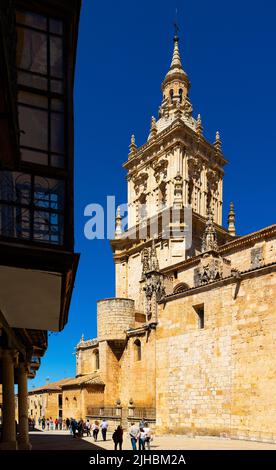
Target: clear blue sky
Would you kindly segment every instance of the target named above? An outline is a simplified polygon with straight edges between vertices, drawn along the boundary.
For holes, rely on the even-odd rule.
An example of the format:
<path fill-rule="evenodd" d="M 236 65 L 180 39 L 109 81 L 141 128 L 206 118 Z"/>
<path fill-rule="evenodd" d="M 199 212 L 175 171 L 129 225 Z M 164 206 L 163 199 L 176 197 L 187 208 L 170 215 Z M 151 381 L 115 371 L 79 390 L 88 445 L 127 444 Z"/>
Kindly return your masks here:
<path fill-rule="evenodd" d="M 135 132 L 137 145 L 142 145 L 146 139 L 152 114 L 156 116 L 161 100 L 160 86 L 171 60 L 173 31 L 172 25 L 176 5 L 179 10 L 181 56 L 184 67 L 192 83 L 190 96 L 194 107 L 194 115 L 201 113 L 205 136 L 213 141 L 217 128 L 221 134 L 225 156 L 229 160 L 224 181 L 224 224 L 226 219 L 230 201 L 235 203 L 238 234 L 244 234 L 275 223 L 276 125 L 275 115 L 276 103 L 276 70 L 275 55 L 276 33 L 276 5 L 274 1 L 234 0 L 227 2 L 212 0 L 183 1 L 179 0 L 84 0 L 80 22 L 75 87 L 75 229 L 76 251 L 82 253 L 68 323 L 64 331 L 49 338 L 49 347 L 36 378 L 29 383 L 29 387 L 43 385 L 47 376 L 52 381 L 75 374 L 74 348 L 83 332 L 86 339 L 96 337 L 96 300 L 114 295 L 114 271 L 111 251 L 108 241 L 87 241 L 82 233 L 85 220 L 83 213 L 85 205 L 92 202 L 105 204 L 106 195 L 115 195 L 119 204 L 126 201 L 125 173 L 121 166 L 127 158 L 130 135 Z"/>

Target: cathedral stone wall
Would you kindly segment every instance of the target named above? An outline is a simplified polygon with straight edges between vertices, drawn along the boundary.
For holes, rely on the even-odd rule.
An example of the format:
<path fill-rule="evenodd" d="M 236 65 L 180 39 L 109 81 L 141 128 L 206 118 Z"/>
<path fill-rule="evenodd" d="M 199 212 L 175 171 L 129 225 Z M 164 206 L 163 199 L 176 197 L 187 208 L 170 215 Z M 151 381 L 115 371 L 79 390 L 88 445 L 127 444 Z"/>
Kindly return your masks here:
<path fill-rule="evenodd" d="M 157 432 L 188 433 L 198 435 L 212 435 L 245 438 L 276 440 L 276 423 L 272 411 L 276 406 L 276 382 L 275 378 L 276 362 L 275 350 L 276 342 L 276 325 L 275 321 L 276 301 L 276 276 L 274 271 L 261 276 L 257 275 L 242 280 L 236 299 L 236 282 L 217 287 L 208 288 L 195 295 L 189 295 L 160 306 L 156 348 Z M 205 329 L 199 329 L 195 307 L 204 304 L 205 320 Z"/>
<path fill-rule="evenodd" d="M 63 392 L 63 418 L 70 418 L 72 417 L 76 419 L 79 419 L 83 417 L 82 414 L 81 392 L 81 388 L 76 388 L 72 389 L 64 389 Z"/>
<path fill-rule="evenodd" d="M 129 339 L 120 363 L 120 398 L 124 407 L 128 407 L 130 399 L 132 399 L 135 406 L 140 407 L 151 408 L 155 408 L 155 331 L 151 331 L 148 337 L 144 336 L 134 337 Z M 135 345 L 134 343 L 137 338 L 141 341 L 141 360 L 137 361 L 135 358 Z"/>
<path fill-rule="evenodd" d="M 92 372 L 96 371 L 95 364 L 95 360 L 94 349 L 98 349 L 96 346 L 95 348 L 91 348 L 81 349 L 78 351 L 77 370 L 77 375 L 80 375 L 89 374 Z"/>

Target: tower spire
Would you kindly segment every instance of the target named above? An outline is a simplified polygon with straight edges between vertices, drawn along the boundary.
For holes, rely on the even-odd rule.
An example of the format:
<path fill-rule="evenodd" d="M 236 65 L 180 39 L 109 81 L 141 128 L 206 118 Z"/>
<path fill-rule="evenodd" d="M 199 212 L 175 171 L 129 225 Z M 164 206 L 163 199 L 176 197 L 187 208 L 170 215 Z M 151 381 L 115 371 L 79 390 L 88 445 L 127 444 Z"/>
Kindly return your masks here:
<path fill-rule="evenodd" d="M 162 84 L 163 100 L 160 109 L 160 117 L 168 118 L 170 116 L 175 116 L 175 113 L 181 111 L 183 114 L 185 110 L 188 110 L 189 117 L 191 113 L 190 111 L 192 108 L 188 98 L 188 92 L 190 87 L 190 83 L 187 75 L 183 68 L 179 48 L 179 38 L 178 34 L 179 28 L 177 21 L 175 23 L 175 34 L 173 40 L 174 44 L 172 57 L 170 67 Z"/>
<path fill-rule="evenodd" d="M 164 92 L 168 84 L 173 84 L 173 82 L 178 81 L 183 83 L 187 89 L 187 93 L 190 86 L 189 80 L 187 75 L 183 68 L 181 60 L 180 52 L 179 47 L 179 36 L 175 35 L 173 39 L 174 43 L 173 53 L 170 67 L 168 72 L 165 77 L 162 86 Z"/>
<path fill-rule="evenodd" d="M 235 220 L 235 216 L 234 205 L 232 201 L 230 204 L 230 208 L 228 216 L 228 232 L 231 236 L 235 236 L 236 235 Z"/>

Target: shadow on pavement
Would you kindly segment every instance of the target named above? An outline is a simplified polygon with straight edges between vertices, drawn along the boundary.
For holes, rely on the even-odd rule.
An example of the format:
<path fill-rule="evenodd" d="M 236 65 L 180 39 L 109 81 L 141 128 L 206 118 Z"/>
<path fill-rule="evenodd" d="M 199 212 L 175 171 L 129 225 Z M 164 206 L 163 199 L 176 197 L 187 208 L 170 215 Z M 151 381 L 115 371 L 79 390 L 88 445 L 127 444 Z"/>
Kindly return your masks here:
<path fill-rule="evenodd" d="M 68 435 L 48 434 L 41 432 L 30 434 L 30 441 L 32 445 L 32 450 L 102 450 L 102 448 L 94 444 L 84 440 L 80 438 L 74 438 L 69 433 Z"/>

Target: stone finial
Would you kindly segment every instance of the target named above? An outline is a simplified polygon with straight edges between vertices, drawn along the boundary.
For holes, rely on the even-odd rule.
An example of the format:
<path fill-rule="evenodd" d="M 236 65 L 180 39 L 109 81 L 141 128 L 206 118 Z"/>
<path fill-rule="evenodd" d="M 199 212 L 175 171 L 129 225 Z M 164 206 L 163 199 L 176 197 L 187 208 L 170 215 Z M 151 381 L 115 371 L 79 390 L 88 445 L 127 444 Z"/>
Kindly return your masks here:
<path fill-rule="evenodd" d="M 214 145 L 217 151 L 221 151 L 222 143 L 220 138 L 220 134 L 218 130 L 216 133 L 216 137 Z"/>
<path fill-rule="evenodd" d="M 80 342 L 84 342 L 84 334 L 82 334 L 81 337 Z"/>
<path fill-rule="evenodd" d="M 203 129 L 202 125 L 201 116 L 199 113 L 197 118 L 196 125 L 196 131 L 198 135 L 202 135 L 203 133 Z"/>
<path fill-rule="evenodd" d="M 179 171 L 178 170 L 177 174 L 174 179 L 174 200 L 173 204 L 175 208 L 181 209 L 183 206 L 183 179 Z"/>
<path fill-rule="evenodd" d="M 156 120 L 154 116 L 152 116 L 151 121 L 151 126 L 150 130 L 149 139 L 154 138 L 155 138 L 157 133 L 157 129 Z"/>
<path fill-rule="evenodd" d="M 115 236 L 115 238 L 120 238 L 122 234 L 122 219 L 120 209 L 120 205 L 117 210 L 117 213 L 115 221 L 116 221 Z"/>
<path fill-rule="evenodd" d="M 174 37 L 174 46 L 172 59 L 170 68 L 182 68 L 181 57 L 180 58 L 179 45 L 179 38 L 176 34 Z"/>
<path fill-rule="evenodd" d="M 155 241 L 155 239 L 153 236 L 152 242 L 151 253 L 150 260 L 151 270 L 154 271 L 159 271 L 159 264 L 157 256 Z"/>
<path fill-rule="evenodd" d="M 137 148 L 137 146 L 135 140 L 135 136 L 133 133 L 131 137 L 131 142 L 129 148 L 130 151 L 129 152 L 130 157 L 132 155 L 136 152 Z"/>
<path fill-rule="evenodd" d="M 208 208 L 205 229 L 203 236 L 202 243 L 202 252 L 210 251 L 212 250 L 216 251 L 218 247 L 217 240 L 217 235 L 216 230 L 214 224 L 213 216 L 213 212 L 211 208 Z"/>
<path fill-rule="evenodd" d="M 231 236 L 235 236 L 236 235 L 235 220 L 235 216 L 234 205 L 232 201 L 230 204 L 230 208 L 228 216 L 228 232 Z"/>

